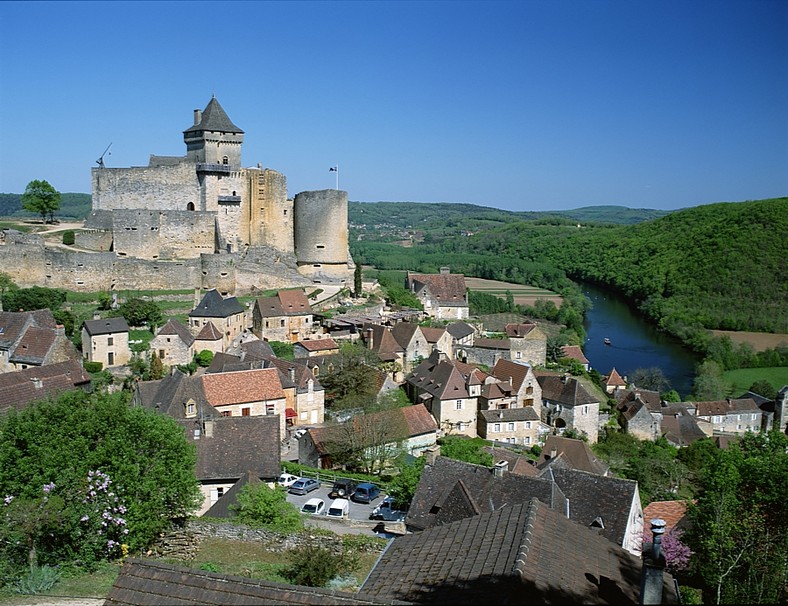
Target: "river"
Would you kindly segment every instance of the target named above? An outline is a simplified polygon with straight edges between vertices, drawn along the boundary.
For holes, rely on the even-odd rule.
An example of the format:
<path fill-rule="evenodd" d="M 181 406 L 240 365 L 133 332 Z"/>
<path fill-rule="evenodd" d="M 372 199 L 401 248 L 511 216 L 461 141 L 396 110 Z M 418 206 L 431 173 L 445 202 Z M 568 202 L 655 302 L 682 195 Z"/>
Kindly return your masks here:
<path fill-rule="evenodd" d="M 593 307 L 586 315 L 585 328 L 587 332 L 587 340 L 583 350 L 592 367 L 605 376 L 614 366 L 622 377 L 639 368 L 659 367 L 670 382 L 670 387 L 678 392 L 683 398 L 691 392 L 695 365 L 701 360 L 693 352 L 683 346 L 678 340 L 660 332 L 631 309 L 624 300 L 599 287 L 583 283 L 580 288 L 592 301 Z M 605 345 L 605 338 L 610 339 L 611 345 Z"/>

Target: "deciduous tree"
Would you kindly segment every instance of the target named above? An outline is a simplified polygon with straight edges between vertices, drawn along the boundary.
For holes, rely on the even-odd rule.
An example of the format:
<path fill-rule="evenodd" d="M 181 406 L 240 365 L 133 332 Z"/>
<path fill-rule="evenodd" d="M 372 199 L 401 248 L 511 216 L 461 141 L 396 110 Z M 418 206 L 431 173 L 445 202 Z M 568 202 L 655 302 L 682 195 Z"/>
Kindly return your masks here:
<path fill-rule="evenodd" d="M 55 211 L 60 208 L 61 194 L 50 184 L 45 180 L 34 180 L 29 182 L 21 198 L 23 209 L 42 215 L 42 221 L 45 222 L 48 215 L 52 218 Z"/>
<path fill-rule="evenodd" d="M 250 526 L 267 528 L 271 530 L 284 533 L 294 532 L 303 529 L 303 521 L 296 507 L 287 501 L 285 489 L 279 486 L 271 487 L 262 483 L 246 484 L 238 493 L 237 504 L 233 507 L 238 521 Z"/>

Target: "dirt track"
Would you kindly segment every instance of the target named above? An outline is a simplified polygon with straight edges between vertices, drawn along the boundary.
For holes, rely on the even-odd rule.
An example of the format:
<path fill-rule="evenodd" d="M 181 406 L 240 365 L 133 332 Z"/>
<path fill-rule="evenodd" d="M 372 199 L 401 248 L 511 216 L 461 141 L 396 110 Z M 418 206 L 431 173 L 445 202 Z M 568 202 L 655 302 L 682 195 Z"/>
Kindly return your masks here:
<path fill-rule="evenodd" d="M 747 342 L 757 351 L 762 351 L 768 349 L 777 347 L 779 345 L 788 345 L 788 334 L 780 334 L 738 331 L 729 331 L 713 330 L 712 333 L 716 336 L 729 336 L 735 344 Z"/>

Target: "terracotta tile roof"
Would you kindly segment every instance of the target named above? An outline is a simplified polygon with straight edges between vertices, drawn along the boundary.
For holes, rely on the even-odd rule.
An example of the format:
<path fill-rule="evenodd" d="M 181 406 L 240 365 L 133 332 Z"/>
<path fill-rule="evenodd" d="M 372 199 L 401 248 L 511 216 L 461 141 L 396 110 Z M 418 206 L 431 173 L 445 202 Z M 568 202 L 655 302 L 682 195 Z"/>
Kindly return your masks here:
<path fill-rule="evenodd" d="M 520 324 L 510 323 L 506 325 L 504 330 L 509 338 L 522 338 L 526 336 L 536 328 L 536 324 L 532 323 L 522 323 Z"/>
<path fill-rule="evenodd" d="M 315 351 L 330 350 L 338 350 L 339 348 L 338 344 L 331 338 L 322 338 L 318 339 L 304 340 L 298 341 L 298 345 L 311 352 Z"/>
<path fill-rule="evenodd" d="M 389 361 L 394 359 L 405 351 L 403 346 L 397 341 L 389 328 L 378 324 L 365 324 L 363 331 L 363 337 L 368 347 L 373 351 L 377 353 L 382 360 Z M 372 342 L 370 347 L 370 337 Z"/>
<path fill-rule="evenodd" d="M 688 504 L 686 501 L 656 501 L 647 505 L 644 509 L 644 532 L 650 532 L 651 520 L 656 518 L 663 519 L 666 523 L 666 532 L 676 527 L 685 520 Z"/>
<path fill-rule="evenodd" d="M 56 334 L 52 329 L 29 326 L 14 349 L 9 359 L 10 362 L 15 363 L 38 365 L 43 364 L 54 345 L 56 340 Z"/>
<path fill-rule="evenodd" d="M 663 414 L 661 419 L 660 428 L 661 434 L 672 444 L 680 447 L 687 446 L 696 441 L 708 437 L 699 426 L 697 418 L 691 415 L 686 414 Z"/>
<path fill-rule="evenodd" d="M 0 415 L 12 408 L 19 410 L 37 400 L 56 395 L 64 391 L 89 387 L 92 378 L 84 369 L 80 360 L 68 360 L 63 362 L 17 371 L 5 373 L 0 373 Z"/>
<path fill-rule="evenodd" d="M 467 306 L 466 297 L 466 288 L 464 275 L 460 274 L 416 274 L 408 272 L 406 280 L 409 288 L 413 285 L 417 294 L 426 287 L 441 306 Z"/>
<path fill-rule="evenodd" d="M 391 432 L 390 438 L 392 442 L 423 435 L 433 432 L 437 432 L 438 426 L 433 417 L 421 403 L 416 405 L 364 415 L 358 415 L 346 423 L 338 425 L 330 425 L 308 429 L 308 434 L 318 452 L 322 455 L 330 454 L 330 446 L 332 442 L 342 441 L 347 432 L 352 430 L 354 424 L 369 424 L 369 426 L 382 427 L 382 431 Z M 391 419 L 381 423 L 379 419 Z"/>
<path fill-rule="evenodd" d="M 393 600 L 361 593 L 348 593 L 327 589 L 284 584 L 181 567 L 157 561 L 130 558 L 124 564 L 104 604 L 108 606 L 138 606 L 151 604 L 219 606 L 247 606 L 251 604 L 263 606 L 273 606 L 290 604 L 322 606 L 396 604 Z"/>
<path fill-rule="evenodd" d="M 278 372 L 275 368 L 234 372 L 229 372 L 206 375 L 201 376 L 203 387 L 208 403 L 214 406 L 271 401 L 285 398 Z"/>
<path fill-rule="evenodd" d="M 195 341 L 219 341 L 223 339 L 223 336 L 221 332 L 211 321 L 208 321 L 202 328 L 199 332 L 195 338 Z"/>
<path fill-rule="evenodd" d="M 197 306 L 189 313 L 189 317 L 201 317 L 228 318 L 234 315 L 244 313 L 244 308 L 238 301 L 236 297 L 229 297 L 225 299 L 215 288 L 207 292 Z"/>
<path fill-rule="evenodd" d="M 421 327 L 421 331 L 425 338 L 428 343 L 437 343 L 446 332 L 445 328 Z"/>
<path fill-rule="evenodd" d="M 605 384 L 609 386 L 626 387 L 626 383 L 614 367 L 609 375 L 605 378 Z"/>
<path fill-rule="evenodd" d="M 582 350 L 579 346 L 570 346 L 568 345 L 561 348 L 563 357 L 573 359 L 578 361 L 583 364 L 588 364 L 589 361 L 584 354 Z"/>
<path fill-rule="evenodd" d="M 474 340 L 474 347 L 477 347 L 487 349 L 495 349 L 509 351 L 511 347 L 511 342 L 507 339 L 478 338 Z"/>
<path fill-rule="evenodd" d="M 314 314 L 303 290 L 298 289 L 294 290 L 280 291 L 275 295 L 270 297 L 258 298 L 255 302 L 255 306 L 261 317 L 303 316 Z"/>
<path fill-rule="evenodd" d="M 362 592 L 422 604 L 506 604 L 639 603 L 641 561 L 619 547 L 603 539 L 593 530 L 580 527 L 535 498 L 522 503 L 513 503 L 497 510 L 394 539 L 362 586 Z M 666 574 L 663 587 L 664 603 L 677 603 L 671 579 Z"/>
<path fill-rule="evenodd" d="M 526 364 L 503 359 L 498 359 L 491 372 L 492 376 L 501 381 L 511 381 L 512 387 L 515 391 L 519 391 L 528 374 L 531 367 Z"/>

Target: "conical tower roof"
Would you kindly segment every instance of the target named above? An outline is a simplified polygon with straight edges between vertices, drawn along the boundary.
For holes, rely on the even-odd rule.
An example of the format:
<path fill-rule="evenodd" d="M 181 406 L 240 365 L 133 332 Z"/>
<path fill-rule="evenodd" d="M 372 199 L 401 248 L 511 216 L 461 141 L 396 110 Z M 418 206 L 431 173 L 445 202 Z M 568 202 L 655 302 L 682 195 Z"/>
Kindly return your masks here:
<path fill-rule="evenodd" d="M 208 131 L 228 133 L 236 133 L 243 134 L 244 131 L 234 125 L 222 107 L 214 96 L 206 107 L 202 113 L 200 123 L 192 126 L 183 132 L 184 134 Z"/>

